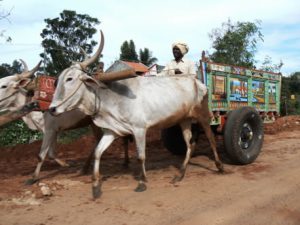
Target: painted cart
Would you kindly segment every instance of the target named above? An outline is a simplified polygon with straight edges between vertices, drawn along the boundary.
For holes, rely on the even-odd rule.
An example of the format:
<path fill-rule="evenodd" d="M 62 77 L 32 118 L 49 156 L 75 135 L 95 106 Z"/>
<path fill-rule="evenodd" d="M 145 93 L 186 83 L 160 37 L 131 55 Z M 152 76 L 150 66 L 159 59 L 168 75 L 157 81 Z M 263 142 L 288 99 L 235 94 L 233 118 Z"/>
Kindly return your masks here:
<path fill-rule="evenodd" d="M 208 88 L 209 108 L 211 112 L 211 125 L 215 133 L 223 135 L 225 149 L 229 157 L 234 163 L 241 164 L 248 164 L 254 161 L 260 153 L 262 147 L 264 135 L 263 128 L 263 123 L 273 122 L 279 116 L 280 106 L 281 74 L 234 66 L 216 63 L 209 61 L 203 53 L 198 72 L 198 77 Z M 181 134 L 179 128 L 174 127 L 162 132 L 162 138 L 167 149 L 176 154 L 184 154 L 186 147 Z M 193 138 L 197 140 L 197 128 L 193 127 Z"/>

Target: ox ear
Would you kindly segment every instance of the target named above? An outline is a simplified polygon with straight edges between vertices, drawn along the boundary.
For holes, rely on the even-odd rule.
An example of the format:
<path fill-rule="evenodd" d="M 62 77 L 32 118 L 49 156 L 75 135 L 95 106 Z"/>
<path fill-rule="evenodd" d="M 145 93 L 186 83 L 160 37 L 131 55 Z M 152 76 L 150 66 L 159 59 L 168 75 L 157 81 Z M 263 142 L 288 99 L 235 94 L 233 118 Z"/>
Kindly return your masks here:
<path fill-rule="evenodd" d="M 15 85 L 15 88 L 24 88 L 33 80 L 29 78 L 22 78 L 19 80 L 18 81 Z"/>
<path fill-rule="evenodd" d="M 91 77 L 86 75 L 83 75 L 79 77 L 80 80 L 84 82 L 84 84 L 95 89 L 100 87 L 101 88 L 107 88 L 106 85 L 101 82 L 99 82 L 95 79 Z"/>

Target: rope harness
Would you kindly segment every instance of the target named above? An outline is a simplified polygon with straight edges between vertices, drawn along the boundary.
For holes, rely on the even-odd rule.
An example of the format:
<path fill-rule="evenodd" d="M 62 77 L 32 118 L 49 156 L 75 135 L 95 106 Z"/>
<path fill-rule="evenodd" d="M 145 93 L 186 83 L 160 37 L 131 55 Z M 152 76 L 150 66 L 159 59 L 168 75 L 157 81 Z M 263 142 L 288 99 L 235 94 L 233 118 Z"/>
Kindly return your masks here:
<path fill-rule="evenodd" d="M 14 92 L 10 95 L 0 100 L 0 102 L 1 102 L 13 96 L 17 93 L 19 92 L 17 91 Z"/>

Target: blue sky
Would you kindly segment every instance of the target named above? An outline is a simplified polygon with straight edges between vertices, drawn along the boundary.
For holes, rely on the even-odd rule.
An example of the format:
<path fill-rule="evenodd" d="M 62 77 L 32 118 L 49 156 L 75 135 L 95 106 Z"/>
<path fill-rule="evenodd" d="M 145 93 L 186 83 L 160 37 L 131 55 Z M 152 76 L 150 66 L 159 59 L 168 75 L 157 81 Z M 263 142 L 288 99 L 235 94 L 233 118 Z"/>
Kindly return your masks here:
<path fill-rule="evenodd" d="M 211 41 L 208 36 L 212 29 L 220 27 L 229 18 L 234 22 L 253 22 L 261 19 L 262 32 L 264 36 L 264 42 L 259 43 L 256 58 L 258 67 L 266 55 L 271 56 L 273 63 L 277 64 L 282 60 L 284 64 L 282 74 L 287 75 L 300 70 L 300 1 L 296 0 L 211 0 L 207 1 L 197 0 L 167 0 L 163 1 L 155 0 L 150 1 L 136 0 L 119 1 L 115 0 L 106 1 L 102 0 L 87 0 L 83 1 L 77 0 L 28 0 L 24 1 L 16 0 L 1 0 L 0 4 L 1 8 L 12 12 L 8 20 L 0 20 L 0 30 L 5 30 L 5 34 L 12 37 L 12 43 L 6 43 L 0 39 L 0 64 L 5 63 L 11 64 L 14 59 L 24 59 L 30 67 L 35 66 L 40 59 L 39 55 L 43 50 L 40 44 L 42 40 L 40 36 L 41 31 L 46 25 L 43 19 L 59 17 L 59 13 L 65 9 L 74 10 L 78 13 L 85 14 L 98 18 L 102 23 L 96 29 L 102 29 L 105 35 L 105 47 L 103 52 L 106 69 L 119 57 L 121 44 L 126 40 L 132 39 L 135 43 L 137 50 L 146 47 L 150 49 L 155 57 L 159 59 L 158 63 L 164 65 L 172 58 L 171 46 L 173 42 L 180 40 L 185 42 L 191 47 L 187 57 L 196 62 L 200 59 L 202 50 L 212 52 Z M 99 41 L 99 32 L 93 37 Z"/>

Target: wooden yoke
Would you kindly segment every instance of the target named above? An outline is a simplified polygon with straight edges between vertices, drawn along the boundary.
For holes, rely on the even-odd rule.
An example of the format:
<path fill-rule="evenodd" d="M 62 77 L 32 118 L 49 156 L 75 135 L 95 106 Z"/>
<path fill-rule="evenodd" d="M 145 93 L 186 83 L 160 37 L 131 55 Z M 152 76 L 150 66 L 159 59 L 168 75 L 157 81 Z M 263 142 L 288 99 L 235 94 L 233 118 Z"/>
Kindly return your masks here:
<path fill-rule="evenodd" d="M 105 83 L 107 82 L 111 82 L 113 81 L 125 79 L 132 78 L 137 76 L 134 69 L 127 69 L 129 70 L 124 70 L 115 72 L 101 73 L 97 73 L 97 72 L 93 74 L 93 77 L 98 80 L 99 80 Z"/>
<path fill-rule="evenodd" d="M 27 114 L 31 112 L 37 108 L 39 108 L 39 106 L 38 102 L 31 102 L 27 104 L 14 111 L 8 111 L 10 110 L 4 111 L 3 110 L 0 114 L 0 126 L 4 125 L 5 124 L 16 120 L 19 119 Z"/>

